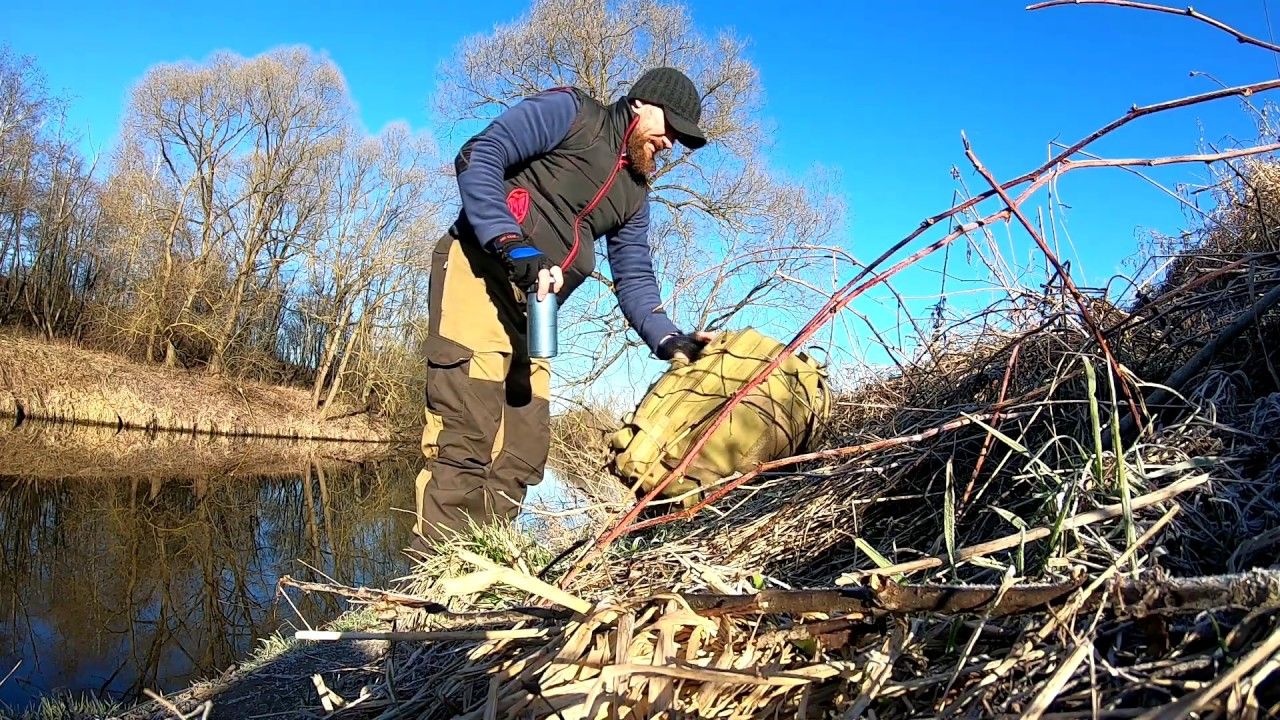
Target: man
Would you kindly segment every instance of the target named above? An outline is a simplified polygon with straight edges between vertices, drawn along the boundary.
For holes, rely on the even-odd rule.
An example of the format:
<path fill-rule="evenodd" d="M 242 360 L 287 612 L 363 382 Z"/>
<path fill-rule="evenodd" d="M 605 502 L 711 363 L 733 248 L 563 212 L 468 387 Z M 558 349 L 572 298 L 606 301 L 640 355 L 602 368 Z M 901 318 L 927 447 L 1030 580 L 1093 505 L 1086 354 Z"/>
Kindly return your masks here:
<path fill-rule="evenodd" d="M 525 291 L 544 297 L 554 291 L 561 303 L 594 271 L 594 239 L 604 236 L 618 303 L 629 324 L 660 360 L 694 359 L 712 335 L 681 332 L 663 311 L 649 248 L 649 178 L 655 170 L 655 156 L 679 141 L 691 151 L 707 143 L 699 123 L 702 100 L 693 82 L 677 69 L 662 67 L 644 73 L 625 96 L 607 107 L 575 88 L 558 88 L 522 100 L 463 145 L 454 163 L 463 207 L 456 223 L 439 242 L 432 257 L 429 337 L 425 349 L 428 371 L 422 448 L 426 462 L 416 481 L 417 507 L 414 548 L 429 553 L 430 543 L 475 522 L 515 518 L 528 486 L 541 481 L 549 449 L 549 362 L 527 356 Z"/>

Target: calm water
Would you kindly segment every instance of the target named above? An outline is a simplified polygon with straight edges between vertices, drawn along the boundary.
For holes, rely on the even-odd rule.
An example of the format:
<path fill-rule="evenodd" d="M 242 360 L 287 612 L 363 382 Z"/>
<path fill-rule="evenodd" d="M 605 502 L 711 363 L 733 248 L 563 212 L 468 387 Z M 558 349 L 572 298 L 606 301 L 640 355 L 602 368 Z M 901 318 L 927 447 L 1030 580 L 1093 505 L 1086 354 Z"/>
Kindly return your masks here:
<path fill-rule="evenodd" d="M 149 688 L 168 692 L 219 672 L 242 659 L 260 639 L 297 617 L 287 603 L 275 599 L 275 583 L 283 575 L 316 580 L 308 565 L 348 585 L 379 585 L 408 569 L 401 551 L 409 541 L 414 478 L 419 462 L 413 457 L 363 464 L 332 462 L 292 447 L 278 454 L 265 443 L 241 447 L 218 441 L 61 430 L 55 438 L 36 427 L 0 434 L 0 678 L 14 672 L 0 687 L 0 708 L 21 709 L 42 694 L 58 691 L 87 692 L 128 699 Z M 310 623 L 329 620 L 345 608 L 331 597 L 291 594 Z M 554 475 L 531 491 L 530 504 L 540 497 L 554 505 L 565 499 L 565 487 Z"/>

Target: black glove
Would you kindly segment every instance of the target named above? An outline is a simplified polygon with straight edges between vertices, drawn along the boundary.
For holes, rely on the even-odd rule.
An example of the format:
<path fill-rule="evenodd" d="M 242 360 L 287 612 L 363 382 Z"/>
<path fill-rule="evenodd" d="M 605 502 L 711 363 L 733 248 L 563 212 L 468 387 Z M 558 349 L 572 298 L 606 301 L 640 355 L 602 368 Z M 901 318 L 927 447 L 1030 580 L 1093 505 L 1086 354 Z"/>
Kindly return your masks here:
<path fill-rule="evenodd" d="M 656 354 L 659 359 L 669 361 L 675 358 L 676 353 L 682 353 L 692 362 L 698 358 L 706 344 L 706 342 L 691 334 L 677 333 L 668 336 L 661 341 L 656 350 Z"/>
<path fill-rule="evenodd" d="M 547 257 L 527 240 L 523 235 L 515 233 L 507 233 L 494 240 L 495 249 L 512 283 L 525 290 L 537 285 L 540 270 L 549 270 L 552 266 Z"/>

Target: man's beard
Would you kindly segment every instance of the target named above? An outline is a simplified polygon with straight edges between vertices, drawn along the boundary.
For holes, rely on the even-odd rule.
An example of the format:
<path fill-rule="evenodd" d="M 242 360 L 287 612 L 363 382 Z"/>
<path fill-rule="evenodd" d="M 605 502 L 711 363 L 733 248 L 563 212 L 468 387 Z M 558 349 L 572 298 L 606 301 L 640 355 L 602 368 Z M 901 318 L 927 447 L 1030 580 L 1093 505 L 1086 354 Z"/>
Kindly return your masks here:
<path fill-rule="evenodd" d="M 650 154 L 646 146 L 648 139 L 638 134 L 634 134 L 629 137 L 627 149 L 630 169 L 646 178 L 650 177 L 656 170 L 656 163 L 654 155 Z"/>

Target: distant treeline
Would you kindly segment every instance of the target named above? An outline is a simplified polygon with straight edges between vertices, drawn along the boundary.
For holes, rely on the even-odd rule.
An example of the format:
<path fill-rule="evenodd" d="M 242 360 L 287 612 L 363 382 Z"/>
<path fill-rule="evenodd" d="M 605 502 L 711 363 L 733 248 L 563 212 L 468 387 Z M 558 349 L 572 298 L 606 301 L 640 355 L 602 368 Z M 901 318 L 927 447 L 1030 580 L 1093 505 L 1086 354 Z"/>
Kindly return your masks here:
<path fill-rule="evenodd" d="M 222 52 L 199 63 L 156 64 L 132 87 L 109 156 L 90 161 L 64 117 L 65 101 L 47 92 L 36 62 L 0 48 L 0 320 L 153 362 L 309 387 L 316 407 L 393 412 L 420 406 L 420 343 L 428 314 L 426 284 L 430 248 L 457 209 L 451 152 L 400 122 L 372 136 L 362 129 L 340 69 L 324 56 L 305 48 L 282 48 L 249 59 Z M 602 102 L 616 101 L 645 68 L 675 64 L 691 74 L 705 94 L 702 122 L 711 143 L 694 154 L 678 149 L 661 161 L 652 179 L 651 246 L 668 313 L 688 329 L 777 322 L 781 333 L 822 305 L 834 272 L 853 263 L 839 236 L 844 210 L 828 172 L 795 180 L 771 170 L 759 72 L 745 56 L 745 43 L 728 35 L 708 36 L 695 26 L 684 6 L 659 0 L 617 5 L 597 0 L 539 0 L 524 17 L 459 43 L 454 56 L 435 70 L 416 68 L 445 130 L 462 135 L 533 93 L 572 83 Z M 562 340 L 556 380 L 575 392 L 590 386 L 617 362 L 649 354 L 613 304 L 607 262 L 561 312 Z"/>
<path fill-rule="evenodd" d="M 439 232 L 446 196 L 433 143 L 398 124 L 371 138 L 358 129 L 342 75 L 330 62 L 304 50 L 288 49 L 249 59 L 221 55 L 201 65 L 156 65 L 133 90 L 107 170 L 90 166 L 63 118 L 63 100 L 47 93 L 34 61 L 0 50 L 0 320 L 150 361 L 290 383 L 310 382 L 316 407 L 329 406 L 340 393 L 376 409 L 396 404 L 412 393 L 417 366 L 412 353 L 426 319 L 424 249 Z"/>

